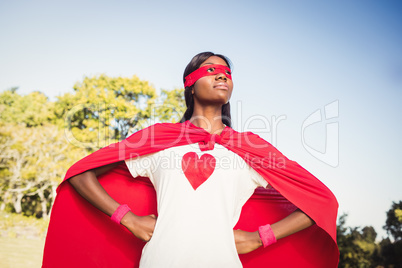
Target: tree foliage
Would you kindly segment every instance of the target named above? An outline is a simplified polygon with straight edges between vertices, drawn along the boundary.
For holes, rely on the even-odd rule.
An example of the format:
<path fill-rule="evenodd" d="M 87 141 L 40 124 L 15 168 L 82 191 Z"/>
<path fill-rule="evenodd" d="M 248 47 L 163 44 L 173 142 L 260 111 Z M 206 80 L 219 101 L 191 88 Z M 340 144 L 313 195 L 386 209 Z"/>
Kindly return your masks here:
<path fill-rule="evenodd" d="M 16 89 L 14 88 L 0 93 L 0 122 L 4 124 L 5 123 L 19 124 L 23 125 L 27 127 L 33 127 L 43 125 L 50 122 L 54 119 L 54 115 L 52 111 L 53 107 L 53 103 L 49 102 L 47 97 L 43 93 L 35 91 L 24 96 L 19 95 Z"/>
<path fill-rule="evenodd" d="M 384 239 L 381 243 L 381 251 L 383 258 L 383 264 L 387 267 L 402 267 L 402 220 L 400 216 L 400 212 L 402 208 L 402 200 L 397 203 L 393 202 L 390 209 L 386 212 L 387 216 L 386 223 L 383 228 L 387 231 L 388 234 L 392 236 L 393 243 L 390 238 Z"/>
<path fill-rule="evenodd" d="M 2 151 L 3 173 L 0 179 L 0 185 L 4 202 L 12 205 L 14 211 L 19 214 L 23 212 L 23 199 L 27 200 L 26 201 L 24 214 L 29 215 L 38 214 L 46 218 L 51 204 L 54 199 L 56 187 L 60 182 L 67 168 L 80 158 L 86 155 L 87 151 L 81 148 L 75 146 L 65 141 L 63 132 L 54 125 L 43 126 L 28 128 L 15 125 L 7 125 L 0 128 L 0 133 L 4 133 L 8 130 L 7 143 L 10 145 Z"/>
<path fill-rule="evenodd" d="M 350 268 L 354 267 L 393 268 L 402 267 L 402 239 L 397 239 L 401 226 L 396 211 L 398 210 L 402 202 L 401 200 L 399 203 L 393 203 L 390 209 L 387 213 L 387 219 L 384 228 L 392 234 L 395 240 L 393 243 L 390 238 L 382 239 L 381 243 L 376 242 L 376 238 L 377 234 L 373 227 L 367 226 L 362 228 L 358 227 L 346 227 L 346 221 L 347 216 L 345 213 L 339 217 L 337 227 L 337 240 L 340 253 L 340 258 L 339 267 Z"/>
<path fill-rule="evenodd" d="M 159 118 L 162 122 L 170 122 L 174 123 L 179 122 L 183 115 L 186 109 L 185 103 L 183 100 L 184 93 L 184 89 L 175 89 L 170 91 L 166 90 L 162 90 L 161 95 L 161 103 L 156 106 L 156 112 Z"/>
<path fill-rule="evenodd" d="M 387 218 L 385 226 L 383 227 L 387 232 L 387 233 L 391 235 L 395 241 L 399 241 L 402 240 L 402 210 L 402 201 L 399 201 L 399 203 L 395 203 L 394 201 L 391 207 L 387 212 Z"/>
<path fill-rule="evenodd" d="M 346 222 L 347 214 L 343 214 L 338 220 L 337 229 L 337 238 L 338 246 L 340 253 L 340 258 L 339 267 L 351 268 L 358 267 L 370 267 L 377 258 L 380 249 L 379 245 L 375 243 L 375 241 L 377 234 L 372 226 L 362 228 L 356 227 L 346 227 Z"/>
<path fill-rule="evenodd" d="M 121 77 L 113 78 L 103 75 L 93 77 L 85 77 L 82 82 L 74 84 L 74 93 L 68 93 L 59 97 L 55 104 L 55 113 L 60 125 L 66 127 L 68 140 L 77 146 L 95 149 L 103 147 L 109 144 L 126 138 L 130 131 L 137 130 L 138 126 L 145 126 L 145 121 L 151 117 L 151 112 L 157 96 L 154 88 L 146 81 L 142 81 L 138 77 L 124 78 Z"/>

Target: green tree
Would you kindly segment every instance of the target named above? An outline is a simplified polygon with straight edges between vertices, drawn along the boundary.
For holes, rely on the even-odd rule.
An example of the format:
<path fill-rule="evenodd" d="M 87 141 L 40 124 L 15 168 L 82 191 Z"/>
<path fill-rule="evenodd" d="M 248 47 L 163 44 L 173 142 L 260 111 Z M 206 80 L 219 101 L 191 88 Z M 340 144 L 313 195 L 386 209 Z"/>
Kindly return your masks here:
<path fill-rule="evenodd" d="M 49 128 L 54 120 L 53 105 L 43 93 L 39 92 L 32 92 L 23 96 L 18 94 L 18 88 L 12 88 L 0 93 L 0 136 L 1 142 L 0 151 L 1 155 L 0 166 L 0 191 L 2 203 L 0 209 L 4 211 L 9 204 L 15 212 L 22 214 L 24 198 L 30 195 L 35 196 L 29 198 L 45 197 L 42 192 L 47 189 L 47 185 L 41 185 L 37 182 L 40 178 L 33 177 L 32 171 L 40 166 L 34 159 L 45 151 L 38 145 L 44 145 L 39 141 L 52 142 L 45 139 L 49 132 Z M 35 211 L 24 211 L 34 215 Z M 32 200 L 31 206 L 36 203 L 36 200 Z M 36 156 L 35 155 L 34 149 L 38 152 Z M 46 216 L 46 209 L 43 214 Z"/>
<path fill-rule="evenodd" d="M 7 152 L 8 149 L 11 144 L 11 135 L 10 131 L 6 130 L 7 129 L 1 127 L 3 125 L 1 121 L 0 122 L 0 195 L 1 201 L 0 210 L 3 211 L 10 198 L 10 197 L 7 193 L 6 195 L 6 190 L 8 187 L 7 181 L 5 178 L 10 176 L 9 166 L 8 160 L 6 156 Z"/>
<path fill-rule="evenodd" d="M 184 98 L 184 89 L 175 89 L 170 91 L 166 90 L 162 90 L 159 103 L 155 109 L 157 113 L 158 117 L 161 122 L 170 122 L 174 123 L 179 122 L 183 115 L 186 109 Z"/>
<path fill-rule="evenodd" d="M 2 209 L 5 209 L 6 204 L 12 205 L 14 211 L 19 214 L 23 213 L 27 215 L 39 215 L 46 218 L 48 214 L 50 205 L 55 197 L 55 191 L 57 186 L 61 181 L 68 167 L 87 154 L 86 150 L 72 145 L 65 140 L 62 130 L 53 125 L 41 126 L 28 128 L 20 125 L 7 125 L 0 128 L 0 133 L 7 134 L 7 146 L 2 152 L 3 171 L 0 178 L 0 183 L 3 200 Z"/>
<path fill-rule="evenodd" d="M 393 243 L 390 238 L 385 239 L 380 243 L 381 247 L 381 253 L 383 260 L 383 265 L 386 267 L 394 267 L 392 268 L 402 267 L 402 220 L 399 216 L 399 212 L 402 208 L 402 200 L 397 203 L 393 202 L 390 209 L 386 212 L 387 216 L 386 223 L 383 227 L 392 238 Z"/>
<path fill-rule="evenodd" d="M 401 221 L 402 223 L 402 209 L 395 209 L 395 215 L 400 223 Z"/>
<path fill-rule="evenodd" d="M 73 94 L 69 93 L 59 97 L 55 104 L 55 113 L 57 118 L 59 118 L 58 125 L 66 127 L 67 138 L 77 146 L 95 149 L 99 148 L 126 138 L 129 132 L 135 131 L 147 124 L 147 120 L 151 117 L 153 107 L 157 96 L 154 88 L 146 81 L 142 81 L 136 76 L 129 78 L 117 77 L 115 78 L 104 75 L 93 77 L 85 77 L 83 81 L 75 84 Z"/>
<path fill-rule="evenodd" d="M 344 214 L 339 217 L 337 227 L 337 238 L 338 246 L 340 253 L 340 258 L 339 267 L 347 268 L 364 267 L 376 267 L 375 262 L 378 262 L 379 249 L 379 245 L 375 244 L 375 239 L 377 235 L 373 227 L 369 226 L 362 229 L 358 227 L 346 227 L 346 222 L 347 214 Z"/>
<path fill-rule="evenodd" d="M 43 125 L 51 122 L 54 120 L 53 105 L 43 93 L 35 91 L 23 96 L 19 95 L 16 88 L 13 88 L 0 93 L 0 122 L 5 123 L 20 124 L 29 127 L 33 127 Z"/>
<path fill-rule="evenodd" d="M 398 201 L 400 202 L 398 203 L 393 202 L 391 207 L 387 212 L 387 218 L 385 226 L 383 227 L 387 232 L 388 234 L 392 236 L 395 241 L 398 241 L 402 239 L 402 222 L 401 215 L 402 205 L 402 201 Z"/>

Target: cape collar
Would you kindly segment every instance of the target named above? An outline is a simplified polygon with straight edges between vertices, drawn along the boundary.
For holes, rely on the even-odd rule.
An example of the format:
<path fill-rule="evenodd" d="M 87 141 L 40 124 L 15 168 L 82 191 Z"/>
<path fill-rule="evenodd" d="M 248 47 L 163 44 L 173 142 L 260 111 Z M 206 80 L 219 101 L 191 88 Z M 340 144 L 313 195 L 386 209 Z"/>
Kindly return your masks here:
<path fill-rule="evenodd" d="M 208 132 L 204 129 L 196 126 L 188 120 L 183 123 L 185 127 L 199 131 L 205 135 L 205 137 L 202 141 L 198 142 L 201 151 L 213 150 L 214 148 L 215 143 L 223 144 L 223 142 L 227 141 L 230 135 L 229 133 L 232 129 L 229 127 L 225 125 L 225 127 L 222 131 L 221 134 L 212 134 Z"/>

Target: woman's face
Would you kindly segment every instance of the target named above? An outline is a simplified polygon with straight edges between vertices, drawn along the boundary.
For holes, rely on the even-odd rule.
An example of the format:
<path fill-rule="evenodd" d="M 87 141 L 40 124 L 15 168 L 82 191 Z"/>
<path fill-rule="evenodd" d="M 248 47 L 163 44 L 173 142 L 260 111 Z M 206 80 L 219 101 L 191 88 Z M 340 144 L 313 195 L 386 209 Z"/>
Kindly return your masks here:
<path fill-rule="evenodd" d="M 222 72 L 218 74 L 209 76 L 205 76 L 197 80 L 193 87 L 192 92 L 194 98 L 194 102 L 200 104 L 226 104 L 229 100 L 231 96 L 233 88 L 233 84 L 232 80 L 227 78 Z M 226 62 L 222 58 L 215 56 L 211 56 L 198 67 L 209 65 L 216 64 L 227 66 Z"/>

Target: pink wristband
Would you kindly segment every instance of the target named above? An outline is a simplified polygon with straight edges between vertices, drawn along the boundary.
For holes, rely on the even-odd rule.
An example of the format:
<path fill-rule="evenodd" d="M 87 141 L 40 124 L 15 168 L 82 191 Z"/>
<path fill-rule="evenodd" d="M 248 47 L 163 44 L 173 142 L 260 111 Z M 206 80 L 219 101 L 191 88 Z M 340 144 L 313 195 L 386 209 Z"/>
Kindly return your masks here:
<path fill-rule="evenodd" d="M 115 211 L 111 217 L 111 220 L 117 223 L 118 224 L 120 224 L 122 218 L 131 210 L 128 206 L 129 205 L 124 204 L 122 205 L 120 205 Z"/>
<path fill-rule="evenodd" d="M 277 241 L 275 236 L 269 223 L 268 225 L 260 226 L 258 230 L 261 240 L 263 244 L 264 248 L 270 245 L 275 243 Z"/>

